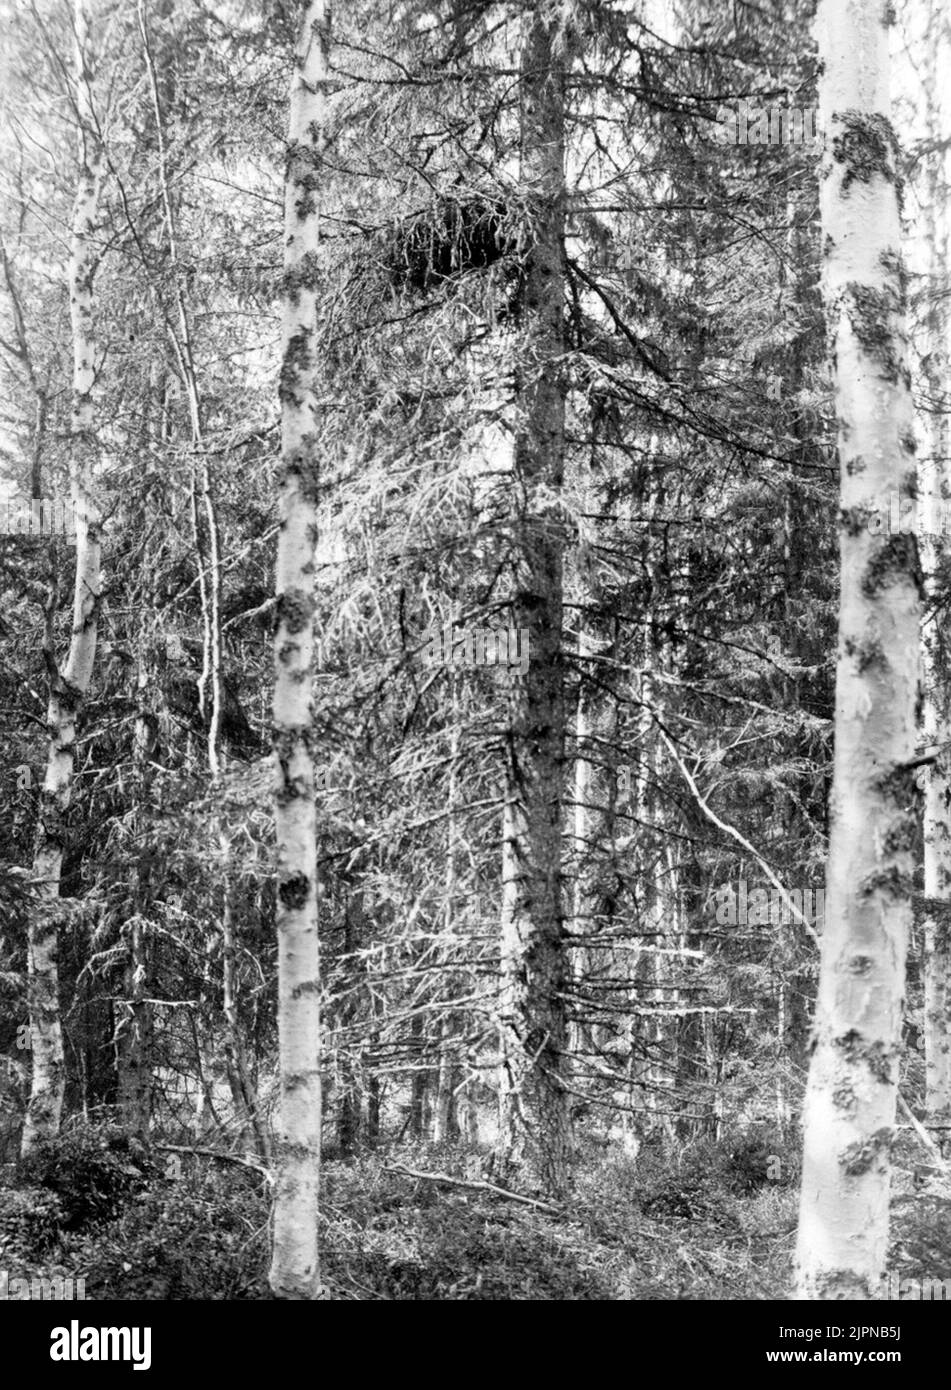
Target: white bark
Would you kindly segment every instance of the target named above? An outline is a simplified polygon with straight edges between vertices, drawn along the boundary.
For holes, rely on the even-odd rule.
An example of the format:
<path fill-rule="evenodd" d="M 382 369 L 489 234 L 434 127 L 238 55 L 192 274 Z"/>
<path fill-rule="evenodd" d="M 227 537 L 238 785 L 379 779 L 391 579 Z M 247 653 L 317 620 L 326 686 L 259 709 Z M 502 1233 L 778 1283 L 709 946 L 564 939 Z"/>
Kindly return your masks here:
<path fill-rule="evenodd" d="M 946 307 L 948 279 L 948 151 L 940 146 L 928 158 L 922 210 L 923 265 L 930 297 L 925 309 L 924 378 L 926 406 L 919 511 L 922 558 L 931 602 L 922 633 L 923 685 L 923 724 L 926 744 L 943 750 L 925 772 L 924 841 L 924 1023 L 927 1122 L 939 1145 L 951 1137 L 951 899 L 951 754 L 945 746 L 951 736 L 951 694 L 948 683 L 948 649 L 941 609 L 931 610 L 940 597 L 939 566 L 946 551 L 943 522 L 951 487 L 949 472 L 948 377 L 951 318 Z M 923 91 L 927 137 L 939 142 L 943 133 L 940 54 L 949 59 L 948 28 L 934 1 L 927 8 L 927 29 L 923 37 L 925 79 Z"/>
<path fill-rule="evenodd" d="M 319 246 L 317 191 L 325 117 L 329 43 L 329 11 L 324 0 L 313 0 L 305 9 L 290 94 L 289 142 L 285 188 L 285 294 L 281 382 L 282 452 L 277 570 L 278 628 L 275 644 L 274 744 L 277 778 L 275 811 L 278 869 L 280 1095 L 279 1172 L 275 1203 L 271 1287 L 278 1297 L 309 1300 L 318 1296 L 317 1215 L 321 1125 L 319 1053 L 319 968 L 317 906 L 315 782 L 312 703 L 314 586 L 318 491 L 317 350 L 317 261 Z"/>
<path fill-rule="evenodd" d="M 920 582 L 914 536 L 873 534 L 868 521 L 891 490 L 914 490 L 911 395 L 907 370 L 895 144 L 889 121 L 889 38 L 882 7 L 858 5 L 851 0 L 822 0 L 819 17 L 820 57 L 824 65 L 819 97 L 827 143 L 820 182 L 825 261 L 824 298 L 833 353 L 840 470 L 841 589 L 835 713 L 835 748 L 825 922 L 813 1053 L 804 1110 L 804 1157 L 797 1257 L 797 1297 L 811 1299 L 871 1298 L 883 1269 L 887 1246 L 891 1143 L 894 1132 L 906 946 L 910 917 L 915 829 L 913 773 L 906 767 L 914 752 Z"/>
<path fill-rule="evenodd" d="M 178 313 L 179 331 L 170 333 L 186 393 L 192 439 L 198 462 L 192 465 L 190 506 L 203 625 L 203 665 L 198 684 L 199 710 L 202 718 L 208 718 L 207 745 L 210 771 L 215 779 L 221 771 L 218 750 L 221 722 L 222 692 L 221 657 L 221 569 L 220 536 L 209 457 L 203 433 L 201 401 L 192 332 L 180 268 L 175 214 L 170 184 L 159 78 L 150 40 L 144 0 L 139 0 L 137 12 L 148 74 L 155 121 L 159 179 L 167 233 L 169 269 Z M 206 567 L 199 513 L 199 495 L 207 529 L 210 574 Z M 206 690 L 211 679 L 211 706 L 209 711 Z"/>
<path fill-rule="evenodd" d="M 50 746 L 41 802 L 33 869 L 37 899 L 28 927 L 28 994 L 31 1029 L 32 1073 L 30 1098 L 22 1139 L 22 1152 L 27 1154 L 38 1139 L 58 1132 L 62 1110 L 65 1080 L 62 1028 L 59 1014 L 56 910 L 73 782 L 76 721 L 89 686 L 95 658 L 100 591 L 101 546 L 100 515 L 95 494 L 95 467 L 98 447 L 93 392 L 95 381 L 94 299 L 93 282 L 98 255 L 95 236 L 103 153 L 92 103 L 92 76 L 88 16 L 84 0 L 75 0 L 74 17 L 76 80 L 75 107 L 79 122 L 79 177 L 74 207 L 69 268 L 69 291 L 73 349 L 70 481 L 76 524 L 76 560 L 71 644 L 66 667 L 60 672 L 54 657 L 51 629 L 47 633 L 45 652 L 50 679 L 48 715 Z"/>

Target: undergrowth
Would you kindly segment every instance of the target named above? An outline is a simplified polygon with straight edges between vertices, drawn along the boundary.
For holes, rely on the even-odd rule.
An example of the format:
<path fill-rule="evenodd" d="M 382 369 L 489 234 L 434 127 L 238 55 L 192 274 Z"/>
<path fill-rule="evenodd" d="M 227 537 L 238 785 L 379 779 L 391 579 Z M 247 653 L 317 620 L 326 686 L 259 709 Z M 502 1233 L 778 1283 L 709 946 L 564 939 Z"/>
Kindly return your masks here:
<path fill-rule="evenodd" d="M 352 1160 L 324 1160 L 320 1232 L 323 1284 L 330 1299 L 468 1301 L 757 1300 L 789 1296 L 797 1200 L 795 1159 L 767 1135 L 748 1134 L 731 1140 L 693 1144 L 674 1155 L 646 1145 L 635 1160 L 613 1155 L 579 1165 L 570 1197 L 556 1209 L 505 1197 L 479 1186 L 471 1149 L 409 1145 Z M 113 1131 L 75 1130 L 0 1181 L 0 1266 L 12 1277 L 83 1277 L 88 1300 L 268 1299 L 269 1191 L 265 1178 L 247 1168 L 198 1156 L 185 1158 L 178 1178 L 146 1148 L 124 1146 Z M 951 1202 L 935 1198 L 927 1214 L 897 1199 L 895 1266 L 908 1273 L 950 1262 Z M 441 1175 L 455 1183 L 411 1176 L 404 1167 Z"/>

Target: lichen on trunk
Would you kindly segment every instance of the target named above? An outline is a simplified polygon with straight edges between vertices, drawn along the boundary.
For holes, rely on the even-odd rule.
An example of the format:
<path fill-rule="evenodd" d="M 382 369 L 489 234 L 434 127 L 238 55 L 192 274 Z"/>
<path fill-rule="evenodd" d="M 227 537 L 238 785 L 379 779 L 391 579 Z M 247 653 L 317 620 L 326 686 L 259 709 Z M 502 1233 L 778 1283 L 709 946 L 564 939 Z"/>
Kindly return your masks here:
<path fill-rule="evenodd" d="M 320 977 L 318 944 L 315 780 L 312 695 L 315 648 L 313 629 L 315 558 L 318 519 L 317 344 L 318 185 L 326 107 L 329 52 L 329 10 L 323 0 L 305 6 L 291 89 L 285 191 L 284 355 L 281 372 L 282 448 L 279 488 L 279 531 L 276 581 L 278 625 L 275 641 L 274 752 L 276 768 L 275 817 L 278 864 L 277 919 L 280 1110 L 270 1287 L 279 1298 L 315 1299 L 319 1292 L 317 1228 L 321 1119 L 321 1090 L 319 1065 Z"/>
<path fill-rule="evenodd" d="M 821 173 L 821 207 L 825 252 L 823 291 L 833 355 L 840 473 L 841 585 L 835 707 L 835 746 L 825 918 L 813 1049 L 804 1112 L 804 1159 L 797 1254 L 800 1299 L 871 1298 L 884 1267 L 888 1238 L 890 1148 L 894 1132 L 906 948 L 910 920 L 915 827 L 914 776 L 908 765 L 914 757 L 920 581 L 914 536 L 873 534 L 868 520 L 894 490 L 915 491 L 912 413 L 905 332 L 897 144 L 889 122 L 889 58 L 887 20 L 880 7 L 857 6 L 849 0 L 823 0 L 819 16 L 820 56 L 824 67 L 819 96 L 828 142 Z"/>
<path fill-rule="evenodd" d="M 75 64 L 75 109 L 79 123 L 79 175 L 74 205 L 68 278 L 73 351 L 72 404 L 70 428 L 70 485 L 76 525 L 76 552 L 71 641 L 66 666 L 61 671 L 55 659 L 52 614 L 48 615 L 44 652 L 49 679 L 47 724 L 50 740 L 47 767 L 41 796 L 33 868 L 36 897 L 29 918 L 27 987 L 31 1034 L 31 1090 L 22 1139 L 22 1152 L 27 1155 L 38 1140 L 58 1132 L 65 1089 L 65 1064 L 59 1002 L 57 907 L 72 795 L 77 720 L 89 686 L 95 659 L 100 598 L 101 541 L 99 509 L 95 489 L 95 465 L 98 455 L 95 408 L 94 276 L 99 254 L 96 233 L 103 154 L 97 117 L 93 107 L 93 72 L 88 17 L 84 0 L 76 0 L 73 16 Z"/>

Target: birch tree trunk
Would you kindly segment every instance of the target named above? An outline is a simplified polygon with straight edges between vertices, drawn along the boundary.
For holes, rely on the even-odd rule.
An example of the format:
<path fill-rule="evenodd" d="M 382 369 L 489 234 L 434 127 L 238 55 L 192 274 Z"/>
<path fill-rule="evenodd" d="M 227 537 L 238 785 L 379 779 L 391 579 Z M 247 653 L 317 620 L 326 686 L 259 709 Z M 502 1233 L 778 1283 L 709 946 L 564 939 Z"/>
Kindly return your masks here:
<path fill-rule="evenodd" d="M 203 626 L 203 663 L 198 685 L 199 712 L 207 724 L 207 743 L 209 766 L 214 779 L 220 772 L 218 746 L 221 729 L 222 691 L 221 654 L 221 540 L 209 456 L 205 440 L 194 338 L 180 266 L 175 208 L 169 172 L 162 90 L 167 84 L 167 74 L 160 74 L 153 54 L 144 0 L 138 0 L 137 12 L 153 106 L 158 175 L 166 226 L 168 263 L 178 316 L 178 331 L 170 333 L 187 398 L 190 427 L 197 463 L 192 464 L 189 498 Z M 201 514 L 206 520 L 208 563 L 202 533 Z M 163 4 L 158 13 L 165 18 L 169 12 Z M 207 695 L 209 680 L 212 687 L 210 708 Z"/>
<path fill-rule="evenodd" d="M 305 6 L 291 87 L 285 193 L 285 254 L 283 356 L 280 386 L 282 429 L 277 570 L 278 629 L 275 641 L 274 746 L 276 769 L 275 823 L 278 854 L 278 1012 L 280 1055 L 280 1125 L 270 1286 L 278 1298 L 313 1299 L 319 1294 L 317 1219 L 321 1124 L 315 781 L 312 702 L 314 587 L 318 500 L 317 334 L 317 291 L 319 232 L 317 195 L 325 114 L 330 34 L 329 10 L 324 0 L 313 0 Z"/>
<path fill-rule="evenodd" d="M 508 758 L 503 863 L 500 1128 L 500 1158 L 518 1165 L 544 1189 L 556 1195 L 566 1187 L 569 1143 L 566 988 L 569 980 L 562 895 L 562 777 L 565 742 L 565 701 L 561 650 L 563 606 L 563 526 L 557 506 L 564 466 L 565 388 L 559 359 L 564 351 L 564 164 L 565 60 L 558 11 L 547 15 L 541 5 L 525 14 L 520 71 L 521 129 L 520 181 L 532 232 L 524 293 L 519 429 L 514 450 L 514 484 L 519 498 L 516 591 L 512 607 L 514 625 L 531 633 L 528 671 L 513 678 Z"/>
<path fill-rule="evenodd" d="M 915 537 L 874 533 L 869 519 L 893 490 L 914 491 L 915 476 L 896 169 L 898 152 L 889 117 L 889 34 L 883 9 L 840 0 L 822 0 L 819 13 L 820 101 L 826 140 L 821 182 L 825 306 L 833 352 L 840 474 L 841 587 L 835 711 L 835 747 L 827 892 L 814 1043 L 804 1110 L 804 1157 L 797 1255 L 799 1299 L 872 1298 L 887 1253 L 891 1147 L 894 1131 L 906 948 L 913 878 L 914 775 L 907 765 L 914 756 L 920 578 Z"/>
<path fill-rule="evenodd" d="M 945 208 L 949 192 L 947 149 L 942 146 L 942 95 L 938 54 L 949 57 L 947 24 L 934 1 L 927 8 L 927 29 L 924 35 L 924 100 L 927 136 L 939 146 L 928 157 L 923 211 L 924 269 L 929 292 L 924 337 L 924 382 L 927 404 L 919 509 L 922 561 L 927 578 L 930 599 L 922 634 L 923 684 L 923 720 L 926 743 L 943 749 L 924 774 L 924 1025 L 926 1093 L 926 1122 L 940 1146 L 951 1140 L 951 814 L 951 756 L 945 746 L 951 734 L 951 693 L 948 686 L 948 644 L 940 607 L 941 587 L 939 573 L 946 556 L 943 521 L 951 486 L 949 451 L 951 432 L 948 425 L 949 316 L 946 304 L 948 288 L 948 226 Z"/>
<path fill-rule="evenodd" d="M 89 686 L 95 658 L 100 597 L 101 538 L 95 476 L 98 447 L 93 392 L 95 381 L 94 300 L 93 283 L 98 257 L 95 234 L 103 153 L 92 103 L 93 66 L 90 53 L 89 20 L 84 0 L 76 0 L 73 14 L 76 80 L 75 107 L 79 123 L 79 176 L 73 214 L 69 278 L 70 313 L 73 343 L 73 364 L 70 454 L 70 485 L 76 525 L 76 560 L 71 642 L 66 667 L 61 672 L 55 659 L 50 629 L 44 647 L 50 687 L 47 719 L 50 736 L 49 755 L 40 804 L 33 869 L 37 898 L 28 925 L 28 990 L 32 1061 L 31 1091 L 22 1138 L 22 1152 L 26 1156 L 38 1140 L 58 1132 L 65 1090 L 65 1066 L 58 993 L 57 908 L 73 781 L 76 721 Z"/>

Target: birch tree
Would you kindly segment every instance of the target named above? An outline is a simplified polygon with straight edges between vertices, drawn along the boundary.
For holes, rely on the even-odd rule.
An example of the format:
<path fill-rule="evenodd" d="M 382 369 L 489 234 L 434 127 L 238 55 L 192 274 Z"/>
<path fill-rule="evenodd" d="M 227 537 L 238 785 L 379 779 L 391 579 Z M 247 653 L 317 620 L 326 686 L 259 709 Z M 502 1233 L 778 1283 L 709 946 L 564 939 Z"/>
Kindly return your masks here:
<path fill-rule="evenodd" d="M 915 537 L 878 532 L 869 519 L 892 491 L 914 492 L 912 413 L 904 318 L 904 273 L 901 261 L 897 142 L 890 122 L 888 10 L 841 0 L 823 0 L 819 14 L 820 102 L 826 139 L 821 175 L 821 210 L 824 245 L 823 294 L 833 355 L 840 489 L 841 584 L 835 707 L 835 743 L 826 911 L 813 1051 L 804 1110 L 804 1157 L 797 1255 L 800 1299 L 869 1299 L 884 1267 L 888 1237 L 888 1209 L 915 833 L 913 769 L 920 583 Z"/>
<path fill-rule="evenodd" d="M 291 87 L 284 213 L 285 247 L 283 358 L 281 373 L 282 451 L 279 484 L 279 528 L 276 583 L 278 626 L 275 642 L 274 749 L 276 768 L 275 822 L 278 857 L 277 929 L 280 1096 L 279 1161 L 270 1285 L 279 1298 L 316 1298 L 318 1287 L 317 1219 L 321 1118 L 315 785 L 312 699 L 315 556 L 318 517 L 317 290 L 319 227 L 317 199 L 329 55 L 329 11 L 324 0 L 314 0 L 305 6 Z"/>
<path fill-rule="evenodd" d="M 75 75 L 74 107 L 78 122 L 78 181 L 73 213 L 68 279 L 73 356 L 69 470 L 76 525 L 76 553 L 71 642 L 64 669 L 55 660 L 51 616 L 48 621 L 44 652 L 49 678 L 48 726 L 50 742 L 38 822 L 33 867 L 37 898 L 28 927 L 28 991 L 32 1064 L 31 1091 L 22 1139 L 22 1153 L 27 1154 L 38 1140 L 59 1131 L 65 1087 L 64 1047 L 59 1005 L 57 906 L 72 794 L 77 720 L 87 693 L 95 660 L 100 599 L 101 521 L 96 493 L 97 433 L 93 392 L 96 379 L 94 323 L 94 278 L 99 258 L 96 231 L 103 152 L 93 101 L 93 71 L 89 16 L 84 0 L 76 0 L 73 14 Z"/>
<path fill-rule="evenodd" d="M 939 52 L 948 57 L 948 26 L 943 14 L 933 2 L 927 8 L 927 29 L 924 35 L 923 91 L 926 137 L 935 145 L 926 161 L 922 213 L 923 268 L 929 292 L 922 345 L 926 407 L 919 513 L 924 568 L 928 579 L 929 602 L 922 633 L 924 734 L 929 745 L 937 745 L 935 760 L 924 769 L 924 1025 L 927 1122 L 939 1144 L 951 1138 L 951 840 L 948 797 L 951 792 L 951 756 L 947 747 L 951 725 L 947 641 L 941 620 L 939 576 L 946 542 L 940 539 L 949 495 L 948 461 L 951 436 L 948 426 L 949 315 L 946 306 L 948 263 L 948 234 L 946 204 L 948 193 L 948 151 L 941 139 L 942 111 Z"/>

